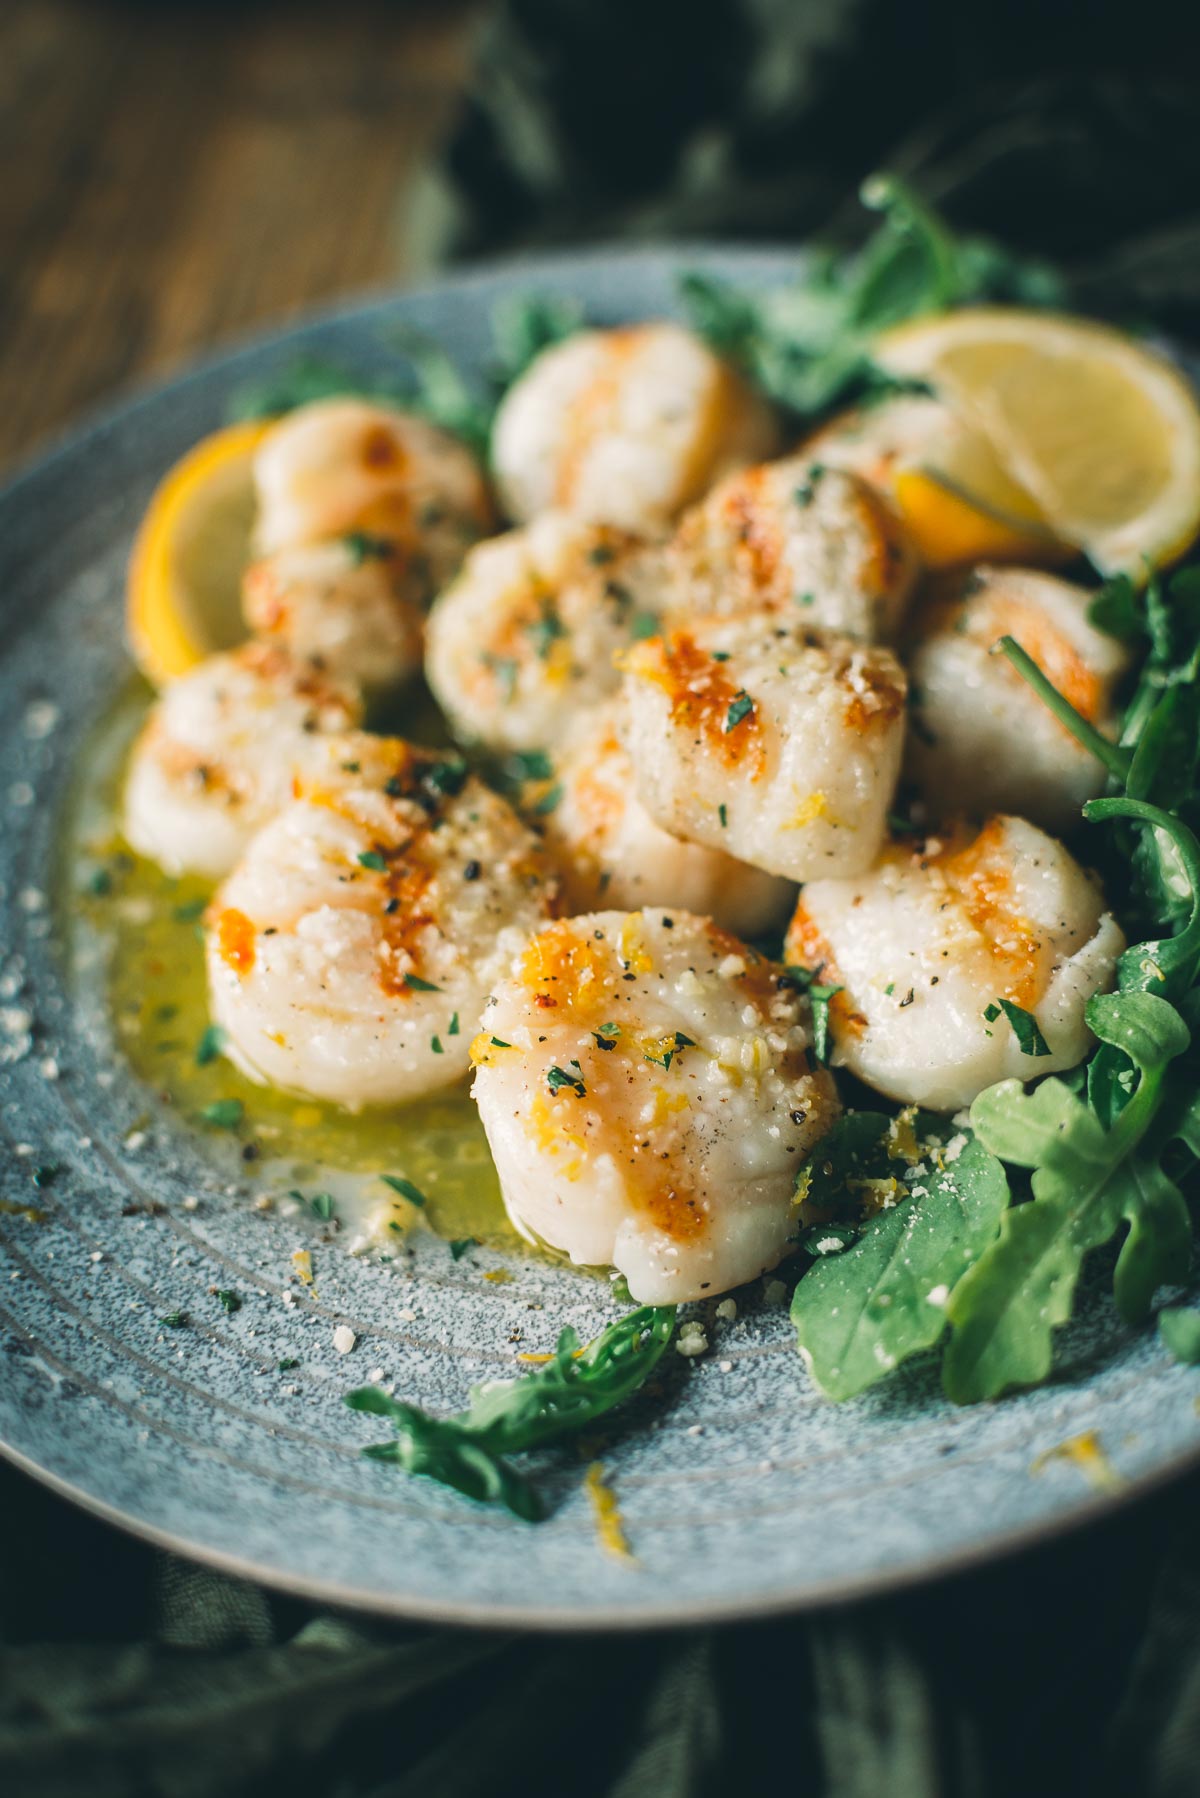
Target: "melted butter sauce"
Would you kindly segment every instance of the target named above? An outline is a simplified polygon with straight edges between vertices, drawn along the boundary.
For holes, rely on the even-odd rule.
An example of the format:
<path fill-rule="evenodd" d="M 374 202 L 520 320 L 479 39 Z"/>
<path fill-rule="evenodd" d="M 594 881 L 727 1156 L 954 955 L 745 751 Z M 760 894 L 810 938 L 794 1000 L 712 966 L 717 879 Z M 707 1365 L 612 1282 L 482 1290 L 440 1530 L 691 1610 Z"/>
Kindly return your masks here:
<path fill-rule="evenodd" d="M 121 790 L 127 752 L 150 704 L 150 691 L 140 680 L 120 694 L 87 746 L 65 821 L 63 872 L 57 896 L 76 983 L 102 984 L 117 1057 L 177 1116 L 202 1133 L 231 1135 L 204 1118 L 205 1109 L 221 1101 L 239 1100 L 243 1112 L 232 1134 L 253 1155 L 244 1170 L 258 1190 L 285 1204 L 327 1194 L 344 1229 L 379 1242 L 420 1222 L 450 1241 L 472 1238 L 509 1250 L 520 1242 L 505 1217 L 493 1164 L 466 1084 L 408 1106 L 358 1114 L 252 1083 L 220 1055 L 196 1059 L 209 1019 L 199 918 L 212 889 L 192 877 L 174 880 L 127 849 L 120 836 Z M 379 1179 L 384 1173 L 411 1182 L 427 1200 L 418 1208 Z"/>

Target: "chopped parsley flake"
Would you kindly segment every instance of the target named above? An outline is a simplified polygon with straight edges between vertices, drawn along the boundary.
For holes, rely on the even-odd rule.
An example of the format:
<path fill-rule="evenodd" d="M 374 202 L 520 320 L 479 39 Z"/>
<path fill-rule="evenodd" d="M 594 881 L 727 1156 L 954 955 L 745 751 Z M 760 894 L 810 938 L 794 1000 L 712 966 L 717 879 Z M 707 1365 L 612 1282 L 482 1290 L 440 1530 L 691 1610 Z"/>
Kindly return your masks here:
<path fill-rule="evenodd" d="M 543 794 L 532 808 L 533 814 L 537 816 L 544 816 L 555 810 L 561 801 L 564 790 L 561 783 L 557 783 Z"/>
<path fill-rule="evenodd" d="M 569 1087 L 580 1097 L 585 1096 L 586 1088 L 581 1072 L 572 1075 L 557 1065 L 553 1065 L 548 1069 L 546 1077 L 549 1088 L 552 1093 L 557 1093 L 564 1087 Z M 579 1068 L 578 1062 L 572 1061 L 571 1066 Z"/>
<path fill-rule="evenodd" d="M 721 663 L 727 662 L 730 658 L 730 652 L 718 651 L 712 651 L 712 660 Z"/>
<path fill-rule="evenodd" d="M 813 1048 L 816 1059 L 823 1064 L 827 1061 L 830 1044 L 830 1000 L 844 989 L 839 985 L 825 985 L 813 983 L 809 988 L 813 1022 Z"/>
<path fill-rule="evenodd" d="M 336 1208 L 333 1196 L 327 1192 L 321 1192 L 314 1195 L 310 1202 L 312 1210 L 322 1220 L 328 1222 L 334 1217 Z"/>
<path fill-rule="evenodd" d="M 346 534 L 344 541 L 355 566 L 360 566 L 369 559 L 386 559 L 391 555 L 392 545 L 388 539 L 360 531 L 354 531 Z"/>
<path fill-rule="evenodd" d="M 983 1013 L 984 1019 L 989 1023 L 994 1022 L 1001 1014 L 1001 1010 L 1000 1005 L 996 1002 L 992 1002 L 985 1009 Z"/>
<path fill-rule="evenodd" d="M 514 752 L 508 759 L 507 766 L 511 778 L 518 783 L 537 780 L 547 780 L 553 777 L 554 770 L 552 760 L 545 751 L 539 750 Z"/>
<path fill-rule="evenodd" d="M 721 803 L 718 808 L 718 814 L 720 822 L 722 828 L 727 828 L 728 822 L 728 812 L 726 803 Z"/>
<path fill-rule="evenodd" d="M 296 1357 L 284 1357 L 277 1362 L 277 1371 L 282 1372 L 291 1371 L 300 1366 L 300 1360 Z"/>
<path fill-rule="evenodd" d="M 511 657 L 499 656 L 491 652 L 484 652 L 481 657 L 481 662 L 494 674 L 503 702 L 508 703 L 513 699 L 520 670 L 518 661 Z"/>
<path fill-rule="evenodd" d="M 552 600 L 543 598 L 539 618 L 524 628 L 533 645 L 538 658 L 543 661 L 547 660 L 555 641 L 566 637 L 567 631 Z"/>
<path fill-rule="evenodd" d="M 86 884 L 87 891 L 94 896 L 105 896 L 111 892 L 113 884 L 112 876 L 109 870 L 103 867 L 98 867 L 93 871 Z"/>
<path fill-rule="evenodd" d="M 598 1030 L 592 1033 L 598 1047 L 603 1050 L 612 1050 L 620 1033 L 620 1027 L 615 1022 L 606 1022 L 600 1026 Z"/>
<path fill-rule="evenodd" d="M 202 917 L 207 907 L 208 901 L 204 898 L 198 898 L 183 903 L 174 908 L 173 917 L 180 922 L 194 922 Z"/>
<path fill-rule="evenodd" d="M 810 589 L 800 593 L 795 596 L 795 602 L 799 605 L 806 607 L 812 607 L 815 603 L 815 595 Z"/>
<path fill-rule="evenodd" d="M 453 1239 L 448 1244 L 452 1259 L 456 1262 L 460 1260 L 470 1247 L 475 1246 L 476 1239 L 472 1238 Z"/>
<path fill-rule="evenodd" d="M 454 1037 L 460 1033 L 460 1027 L 459 1014 L 456 1010 L 450 1021 L 447 1034 Z"/>
<path fill-rule="evenodd" d="M 383 855 L 377 851 L 372 850 L 358 854 L 357 858 L 359 865 L 372 871 L 379 872 L 386 872 L 387 863 Z"/>
<path fill-rule="evenodd" d="M 744 690 L 740 690 L 729 706 L 724 725 L 724 733 L 729 733 L 754 711 L 754 701 Z"/>
<path fill-rule="evenodd" d="M 670 1041 L 669 1046 L 664 1046 L 661 1054 L 655 1055 L 644 1053 L 644 1059 L 652 1064 L 661 1066 L 665 1070 L 669 1070 L 673 1060 L 684 1048 L 696 1046 L 695 1041 L 683 1032 L 675 1031 Z M 665 1045 L 668 1039 L 663 1039 Z"/>
<path fill-rule="evenodd" d="M 1008 1000 L 1001 999 L 998 1004 L 1008 1019 L 1022 1051 L 1026 1056 L 1037 1057 L 1049 1055 L 1050 1049 L 1033 1015 L 1021 1007 Z"/>
<path fill-rule="evenodd" d="M 213 1102 L 204 1107 L 201 1113 L 203 1120 L 219 1128 L 235 1129 L 242 1120 L 244 1115 L 244 1106 L 242 1100 L 235 1098 L 225 1098 Z"/>
<path fill-rule="evenodd" d="M 429 766 L 421 775 L 422 783 L 441 795 L 456 796 L 465 784 L 469 771 L 467 764 L 461 757 L 437 762 Z"/>
<path fill-rule="evenodd" d="M 227 1314 L 231 1315 L 242 1309 L 242 1301 L 238 1293 L 231 1289 L 215 1289 L 215 1296 Z"/>
<path fill-rule="evenodd" d="M 160 1325 L 173 1329 L 185 1327 L 188 1321 L 188 1314 L 182 1310 L 174 1310 L 158 1318 Z"/>
<path fill-rule="evenodd" d="M 425 1195 L 414 1183 L 404 1177 L 385 1174 L 380 1176 L 381 1181 L 417 1207 L 423 1209 L 427 1203 Z"/>
<path fill-rule="evenodd" d="M 218 1057 L 223 1047 L 226 1033 L 221 1025 L 211 1023 L 203 1033 L 196 1048 L 195 1057 L 196 1065 L 202 1067 L 208 1065 Z"/>
<path fill-rule="evenodd" d="M 513 1046 L 508 1042 L 493 1035 L 490 1039 L 491 1045 L 501 1049 L 509 1049 Z"/>
<path fill-rule="evenodd" d="M 431 1035 L 430 1044 L 432 1054 L 440 1055 L 444 1053 L 443 1046 L 438 1034 Z"/>
<path fill-rule="evenodd" d="M 649 612 L 642 612 L 635 615 L 631 622 L 630 628 L 633 639 L 639 641 L 648 639 L 658 634 L 661 628 L 660 621 L 657 615 Z"/>
<path fill-rule="evenodd" d="M 403 978 L 403 985 L 410 990 L 424 992 L 438 992 L 442 990 L 440 986 L 410 973 L 404 973 Z"/>

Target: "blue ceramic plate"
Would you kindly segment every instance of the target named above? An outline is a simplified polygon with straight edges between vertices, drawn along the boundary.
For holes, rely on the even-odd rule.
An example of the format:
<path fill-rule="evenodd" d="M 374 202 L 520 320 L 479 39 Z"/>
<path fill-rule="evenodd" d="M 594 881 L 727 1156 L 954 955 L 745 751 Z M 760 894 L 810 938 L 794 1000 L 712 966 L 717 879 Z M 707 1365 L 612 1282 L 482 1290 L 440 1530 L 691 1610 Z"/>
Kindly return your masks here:
<path fill-rule="evenodd" d="M 787 1610 L 915 1581 L 1080 1522 L 1200 1460 L 1196 1374 L 1169 1364 L 1152 1331 L 1129 1332 L 1099 1291 L 1060 1343 L 1057 1379 L 1041 1391 L 964 1411 L 948 1407 L 929 1368 L 914 1367 L 871 1396 L 838 1408 L 819 1399 L 794 1351 L 785 1312 L 752 1297 L 698 1362 L 671 1354 L 662 1391 L 633 1408 L 601 1450 L 637 1559 L 619 1561 L 600 1545 L 576 1454 L 546 1455 L 540 1474 L 554 1514 L 535 1528 L 358 1456 L 380 1428 L 342 1407 L 344 1389 L 374 1376 L 428 1407 L 455 1409 L 473 1381 L 512 1370 L 517 1348 L 545 1349 L 568 1320 L 586 1337 L 613 1314 L 606 1288 L 589 1277 L 481 1248 L 457 1264 L 432 1234 L 389 1265 L 322 1243 L 314 1288 L 295 1281 L 293 1253 L 313 1243 L 311 1220 L 254 1210 L 254 1172 L 179 1122 L 123 1061 L 97 986 L 68 979 L 78 876 L 60 865 L 61 821 L 82 746 L 129 672 L 122 636 L 122 582 L 132 531 L 162 470 L 222 418 L 233 389 L 309 353 L 368 370 L 382 358 L 380 334 L 397 319 L 432 332 L 467 367 L 486 357 L 490 309 L 499 296 L 532 288 L 579 296 L 597 323 L 675 312 L 674 273 L 684 263 L 758 283 L 782 280 L 792 259 L 776 253 L 689 250 L 593 254 L 467 275 L 429 290 L 332 314 L 226 356 L 105 416 L 39 463 L 1 496 L 0 896 L 0 1191 L 0 1447 L 26 1469 L 105 1517 L 176 1550 L 298 1593 L 384 1612 L 466 1622 L 559 1626 L 671 1623 Z M 357 1338 L 350 1356 L 334 1348 L 340 1324 Z M 236 1290 L 241 1308 L 227 1314 L 213 1290 Z"/>

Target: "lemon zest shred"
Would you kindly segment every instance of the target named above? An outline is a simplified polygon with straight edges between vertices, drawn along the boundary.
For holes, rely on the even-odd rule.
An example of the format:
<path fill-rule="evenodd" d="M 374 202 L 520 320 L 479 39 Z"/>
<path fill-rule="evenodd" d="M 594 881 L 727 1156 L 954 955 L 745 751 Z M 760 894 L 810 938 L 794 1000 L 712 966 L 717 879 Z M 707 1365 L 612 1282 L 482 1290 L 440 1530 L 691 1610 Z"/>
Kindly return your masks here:
<path fill-rule="evenodd" d="M 1113 1492 L 1121 1489 L 1126 1482 L 1112 1465 L 1103 1449 L 1097 1430 L 1091 1429 L 1069 1438 L 1038 1455 L 1031 1465 L 1030 1472 L 1037 1475 L 1056 1461 L 1065 1461 L 1076 1466 L 1090 1485 L 1098 1491 Z"/>
<path fill-rule="evenodd" d="M 593 1509 L 598 1539 L 604 1549 L 615 1557 L 630 1562 L 636 1561 L 625 1531 L 622 1516 L 615 1493 L 604 1477 L 604 1469 L 601 1462 L 593 1461 L 587 1469 L 584 1485 Z"/>

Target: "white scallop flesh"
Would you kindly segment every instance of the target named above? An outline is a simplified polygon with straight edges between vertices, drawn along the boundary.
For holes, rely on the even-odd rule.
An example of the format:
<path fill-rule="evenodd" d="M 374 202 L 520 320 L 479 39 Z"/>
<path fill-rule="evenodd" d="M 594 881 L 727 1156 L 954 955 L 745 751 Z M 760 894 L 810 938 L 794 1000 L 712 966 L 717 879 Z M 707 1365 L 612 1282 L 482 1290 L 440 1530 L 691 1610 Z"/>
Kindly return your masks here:
<path fill-rule="evenodd" d="M 251 564 L 243 578 L 243 612 L 250 629 L 262 638 L 283 644 L 293 655 L 319 659 L 329 672 L 377 691 L 397 686 L 421 670 L 424 621 L 418 596 L 403 564 L 349 537 L 280 550 Z"/>
<path fill-rule="evenodd" d="M 124 833 L 132 847 L 174 876 L 192 872 L 216 880 L 230 870 L 254 834 L 291 799 L 293 778 L 322 734 L 353 728 L 363 715 L 358 687 L 332 679 L 318 662 L 295 659 L 277 644 L 253 643 L 209 658 L 161 692 L 131 753 L 124 794 Z"/>
<path fill-rule="evenodd" d="M 1104 768 L 1077 742 L 994 645 L 1010 634 L 1079 712 L 1105 734 L 1116 732 L 1115 689 L 1130 660 L 1123 645 L 1088 622 L 1093 593 L 1053 576 L 1025 569 L 984 567 L 933 602 L 916 622 L 918 634 L 908 660 L 914 697 L 906 768 L 936 815 L 969 810 L 980 816 L 995 810 L 1012 811 L 1054 830 L 1076 825 L 1082 804 L 1104 791 Z"/>
<path fill-rule="evenodd" d="M 904 671 L 889 650 L 821 632 L 767 614 L 703 621 L 636 644 L 624 657 L 622 736 L 632 758 L 639 796 L 658 824 L 675 835 L 725 851 L 754 866 L 794 880 L 858 872 L 871 865 L 882 843 L 902 757 L 906 687 Z"/>
<path fill-rule="evenodd" d="M 969 1104 L 986 1087 L 1009 1076 L 1025 1080 L 1077 1064 L 1091 1043 L 1084 1013 L 1088 998 L 1111 987 L 1124 940 L 1097 884 L 1059 843 L 1025 820 L 997 815 L 979 832 L 890 847 L 870 873 L 855 879 L 813 881 L 804 887 L 787 939 L 788 962 L 820 971 L 821 982 L 840 988 L 829 1003 L 835 1062 L 890 1098 L 949 1112 Z M 1031 1016 L 1047 1052 L 1028 1053 L 1001 1000 Z M 1031 1045 L 1037 1040 L 1018 1017 Z"/>
<path fill-rule="evenodd" d="M 770 455 L 776 447 L 776 427 L 768 404 L 694 334 L 673 323 L 653 322 L 611 330 L 580 332 L 544 351 L 507 393 L 496 416 L 491 453 L 502 502 L 512 518 L 522 522 L 558 507 L 632 531 L 664 530 L 681 510 L 730 469 Z"/>
<path fill-rule="evenodd" d="M 428 620 L 426 670 L 430 686 L 460 739 L 511 750 L 558 743 L 582 712 L 617 690 L 620 678 L 613 658 L 638 633 L 656 629 L 664 576 L 660 549 L 641 538 L 561 512 L 544 514 L 526 527 L 480 544 L 470 552 L 458 577 L 436 602 Z"/>
<path fill-rule="evenodd" d="M 492 508 L 485 478 L 477 459 L 459 440 L 419 417 L 363 399 L 344 397 L 311 402 L 287 415 L 266 435 L 254 458 L 254 477 L 258 506 L 254 545 L 258 555 L 351 534 L 388 547 L 393 555 L 406 558 L 426 602 L 456 572 L 467 546 L 492 527 Z"/>
<path fill-rule="evenodd" d="M 683 517 L 669 547 L 673 608 L 683 614 L 733 614 L 769 610 L 800 617 L 805 624 L 839 631 L 870 641 L 891 641 L 900 629 L 918 573 L 917 557 L 904 527 L 886 499 L 855 475 L 827 468 L 809 455 L 794 455 L 730 475 Z"/>
<path fill-rule="evenodd" d="M 810 1061 L 807 1005 L 769 964 L 707 919 L 654 909 L 632 913 L 604 911 L 552 924 L 535 937 L 506 977 L 496 985 L 471 1054 L 477 1068 L 473 1089 L 512 1220 L 522 1232 L 583 1264 L 617 1267 L 638 1303 L 666 1303 L 711 1296 L 752 1279 L 779 1263 L 799 1225 L 794 1188 L 805 1158 L 839 1113 L 834 1084 L 826 1071 Z"/>
<path fill-rule="evenodd" d="M 407 1102 L 452 1084 L 467 1072 L 469 1046 L 490 987 L 550 912 L 555 887 L 538 844 L 507 803 L 465 772 L 465 764 L 391 739 L 355 733 L 323 745 L 323 765 L 308 772 L 298 798 L 258 835 L 212 902 L 205 923 L 211 1016 L 225 1033 L 225 1052 L 251 1079 L 354 1109 Z"/>
<path fill-rule="evenodd" d="M 528 790 L 532 805 L 554 800 L 539 817 L 547 849 L 560 872 L 568 908 L 578 912 L 604 907 L 633 910 L 650 905 L 675 906 L 711 918 L 728 930 L 753 939 L 781 926 L 789 914 L 796 894 L 793 883 L 737 860 L 725 851 L 671 836 L 656 823 L 637 796 L 631 762 L 617 731 L 617 706 L 611 703 L 583 719 L 546 779 L 531 784 Z"/>

